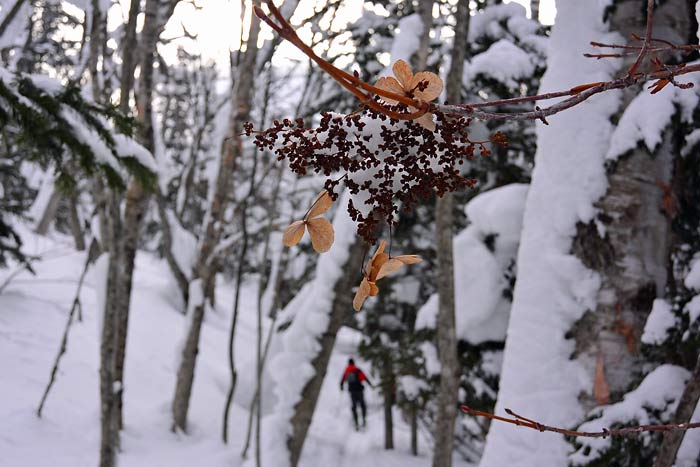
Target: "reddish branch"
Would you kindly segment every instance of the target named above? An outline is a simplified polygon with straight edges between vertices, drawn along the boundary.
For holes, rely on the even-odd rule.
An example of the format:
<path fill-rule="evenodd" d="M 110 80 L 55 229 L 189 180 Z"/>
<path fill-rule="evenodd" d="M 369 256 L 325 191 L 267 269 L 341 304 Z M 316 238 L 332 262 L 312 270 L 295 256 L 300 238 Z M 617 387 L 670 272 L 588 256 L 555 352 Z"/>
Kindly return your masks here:
<path fill-rule="evenodd" d="M 515 418 L 508 418 L 485 412 L 479 411 L 464 405 L 461 408 L 463 412 L 479 417 L 483 417 L 508 423 L 536 430 L 542 432 L 553 432 L 568 436 L 576 437 L 605 438 L 611 436 L 625 436 L 631 434 L 643 432 L 662 432 L 700 428 L 700 422 L 660 425 L 639 425 L 631 426 L 615 429 L 602 428 L 601 431 L 591 432 L 585 432 L 565 429 L 559 427 L 549 426 L 524 417 L 516 413 L 509 409 L 505 409 L 506 413 Z"/>
<path fill-rule="evenodd" d="M 652 93 L 658 92 L 669 83 L 684 89 L 692 87 L 692 83 L 678 83 L 674 78 L 688 73 L 700 71 L 700 65 L 665 65 L 657 59 L 650 60 L 654 70 L 643 73 L 638 71 L 650 54 L 666 51 L 680 51 L 686 53 L 700 49 L 698 45 L 678 45 L 652 37 L 654 0 L 647 0 L 647 15 L 646 30 L 644 38 L 634 35 L 633 39 L 641 41 L 642 45 L 622 45 L 591 42 L 593 46 L 602 48 L 623 49 L 623 53 L 585 54 L 585 56 L 595 58 L 614 58 L 637 54 L 637 58 L 624 77 L 604 82 L 583 84 L 566 90 L 538 95 L 467 104 L 433 104 L 380 89 L 361 80 L 358 75 L 345 72 L 317 55 L 313 50 L 300 39 L 292 27 L 284 18 L 271 0 L 264 0 L 274 20 L 261 9 L 255 6 L 255 13 L 284 39 L 290 42 L 320 66 L 323 70 L 354 95 L 364 106 L 398 120 L 413 120 L 428 112 L 434 113 L 439 112 L 447 115 L 472 117 L 484 120 L 540 120 L 546 124 L 546 117 L 556 114 L 579 104 L 597 94 L 615 89 L 623 89 L 648 80 L 657 80 L 651 85 Z M 544 108 L 535 107 L 534 111 L 490 112 L 478 110 L 482 108 L 547 100 L 562 97 L 568 98 Z M 400 113 L 385 106 L 375 100 L 374 96 L 393 100 L 419 110 L 409 113 Z"/>

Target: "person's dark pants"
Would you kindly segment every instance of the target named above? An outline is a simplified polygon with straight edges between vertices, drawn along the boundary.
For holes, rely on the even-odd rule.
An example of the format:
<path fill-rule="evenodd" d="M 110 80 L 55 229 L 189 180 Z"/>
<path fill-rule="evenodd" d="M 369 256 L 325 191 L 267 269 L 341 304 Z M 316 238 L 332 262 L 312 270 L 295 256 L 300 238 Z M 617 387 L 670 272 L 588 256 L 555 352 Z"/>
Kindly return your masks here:
<path fill-rule="evenodd" d="M 352 412 L 355 425 L 356 429 L 359 426 L 358 423 L 357 406 L 359 405 L 361 409 L 362 413 L 362 421 L 364 426 L 366 422 L 366 406 L 365 404 L 363 390 L 357 391 L 350 391 L 351 400 L 352 404 Z"/>

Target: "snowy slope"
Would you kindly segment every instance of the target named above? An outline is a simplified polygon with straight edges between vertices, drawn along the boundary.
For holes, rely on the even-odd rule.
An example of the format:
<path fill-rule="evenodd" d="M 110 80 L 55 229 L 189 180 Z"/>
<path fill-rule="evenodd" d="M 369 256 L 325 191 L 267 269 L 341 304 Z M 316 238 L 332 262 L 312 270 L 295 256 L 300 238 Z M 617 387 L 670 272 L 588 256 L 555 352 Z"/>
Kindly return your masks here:
<path fill-rule="evenodd" d="M 99 444 L 98 331 L 95 309 L 95 273 L 89 271 L 82 294 L 84 320 L 71 326 L 67 352 L 62 361 L 57 381 L 47 401 L 42 419 L 37 419 L 35 413 L 54 360 L 84 260 L 84 254 L 74 252 L 70 239 L 48 240 L 23 231 L 28 252 L 43 253 L 44 259 L 36 264 L 37 277 L 23 272 L 0 294 L 0 427 L 0 467 L 77 467 L 97 465 Z M 125 430 L 122 435 L 121 467 L 192 467 L 242 466 L 240 455 L 247 417 L 247 409 L 253 390 L 253 363 L 255 343 L 254 286 L 244 290 L 236 342 L 237 365 L 239 380 L 230 421 L 232 443 L 227 446 L 220 441 L 221 417 L 228 381 L 226 358 L 226 343 L 232 299 L 232 286 L 221 283 L 217 294 L 218 309 L 205 317 L 190 414 L 191 432 L 187 437 L 170 433 L 170 406 L 174 384 L 176 348 L 183 331 L 184 319 L 165 263 L 148 254 L 138 253 L 127 353 L 125 389 Z M 431 465 L 427 440 L 420 439 L 420 457 L 409 456 L 409 427 L 395 414 L 395 451 L 383 451 L 383 416 L 380 396 L 372 390 L 368 391 L 368 429 L 357 434 L 352 427 L 348 394 L 339 392 L 338 381 L 348 357 L 356 353 L 357 335 L 344 328 L 339 335 L 301 461 L 301 467 L 336 466 L 418 467 Z M 11 272 L 12 268 L 0 270 L 0 285 Z M 267 412 L 273 407 L 272 401 L 267 401 Z"/>

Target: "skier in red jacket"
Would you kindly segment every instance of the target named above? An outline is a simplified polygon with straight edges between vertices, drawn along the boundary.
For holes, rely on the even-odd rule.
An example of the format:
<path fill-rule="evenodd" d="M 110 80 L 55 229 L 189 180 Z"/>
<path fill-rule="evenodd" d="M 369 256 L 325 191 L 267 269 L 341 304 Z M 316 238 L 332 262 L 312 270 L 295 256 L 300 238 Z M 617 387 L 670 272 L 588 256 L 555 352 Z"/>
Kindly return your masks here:
<path fill-rule="evenodd" d="M 367 382 L 372 388 L 373 385 L 362 371 L 354 365 L 354 361 L 351 357 L 340 381 L 340 389 L 343 390 L 344 384 L 346 381 L 348 384 L 348 389 L 351 398 L 353 419 L 357 431 L 359 428 L 357 412 L 357 406 L 360 406 L 362 413 L 362 425 L 366 427 L 366 407 L 363 394 L 364 388 L 362 382 Z"/>

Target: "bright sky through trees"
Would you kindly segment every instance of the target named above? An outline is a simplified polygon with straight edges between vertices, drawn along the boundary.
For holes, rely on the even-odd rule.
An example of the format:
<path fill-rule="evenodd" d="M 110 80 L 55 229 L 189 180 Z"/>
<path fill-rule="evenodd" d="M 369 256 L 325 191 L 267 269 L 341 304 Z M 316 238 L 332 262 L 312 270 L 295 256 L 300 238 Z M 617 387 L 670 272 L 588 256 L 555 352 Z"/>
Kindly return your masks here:
<path fill-rule="evenodd" d="M 200 51 L 204 57 L 210 58 L 220 63 L 222 68 L 227 68 L 228 54 L 229 49 L 237 49 L 240 42 L 240 3 L 228 0 L 201 0 L 197 2 L 202 7 L 198 10 L 190 3 L 180 3 L 173 18 L 163 36 L 170 38 L 183 37 L 183 26 L 191 34 L 197 34 L 197 40 L 193 41 L 185 39 L 175 41 L 175 43 L 185 45 L 189 50 Z M 363 0 L 347 0 L 344 7 L 339 13 L 333 27 L 341 29 L 349 22 L 355 21 L 360 16 Z M 542 0 L 541 14 L 543 22 L 547 24 L 553 23 L 555 13 L 554 0 Z M 302 11 L 308 12 L 294 17 L 292 23 L 296 25 L 301 24 L 306 16 L 310 15 L 318 0 L 302 0 L 302 6 L 307 5 Z M 297 56 L 297 52 L 288 44 L 283 44 L 283 55 Z M 309 33 L 302 28 L 298 31 L 301 38 L 305 40 L 310 40 Z M 529 0 L 511 0 L 524 5 L 529 11 Z M 128 11 L 128 0 L 121 0 L 122 8 L 124 12 Z M 265 28 L 261 36 L 266 39 L 270 38 L 270 32 Z M 250 21 L 249 17 L 244 21 Z"/>

